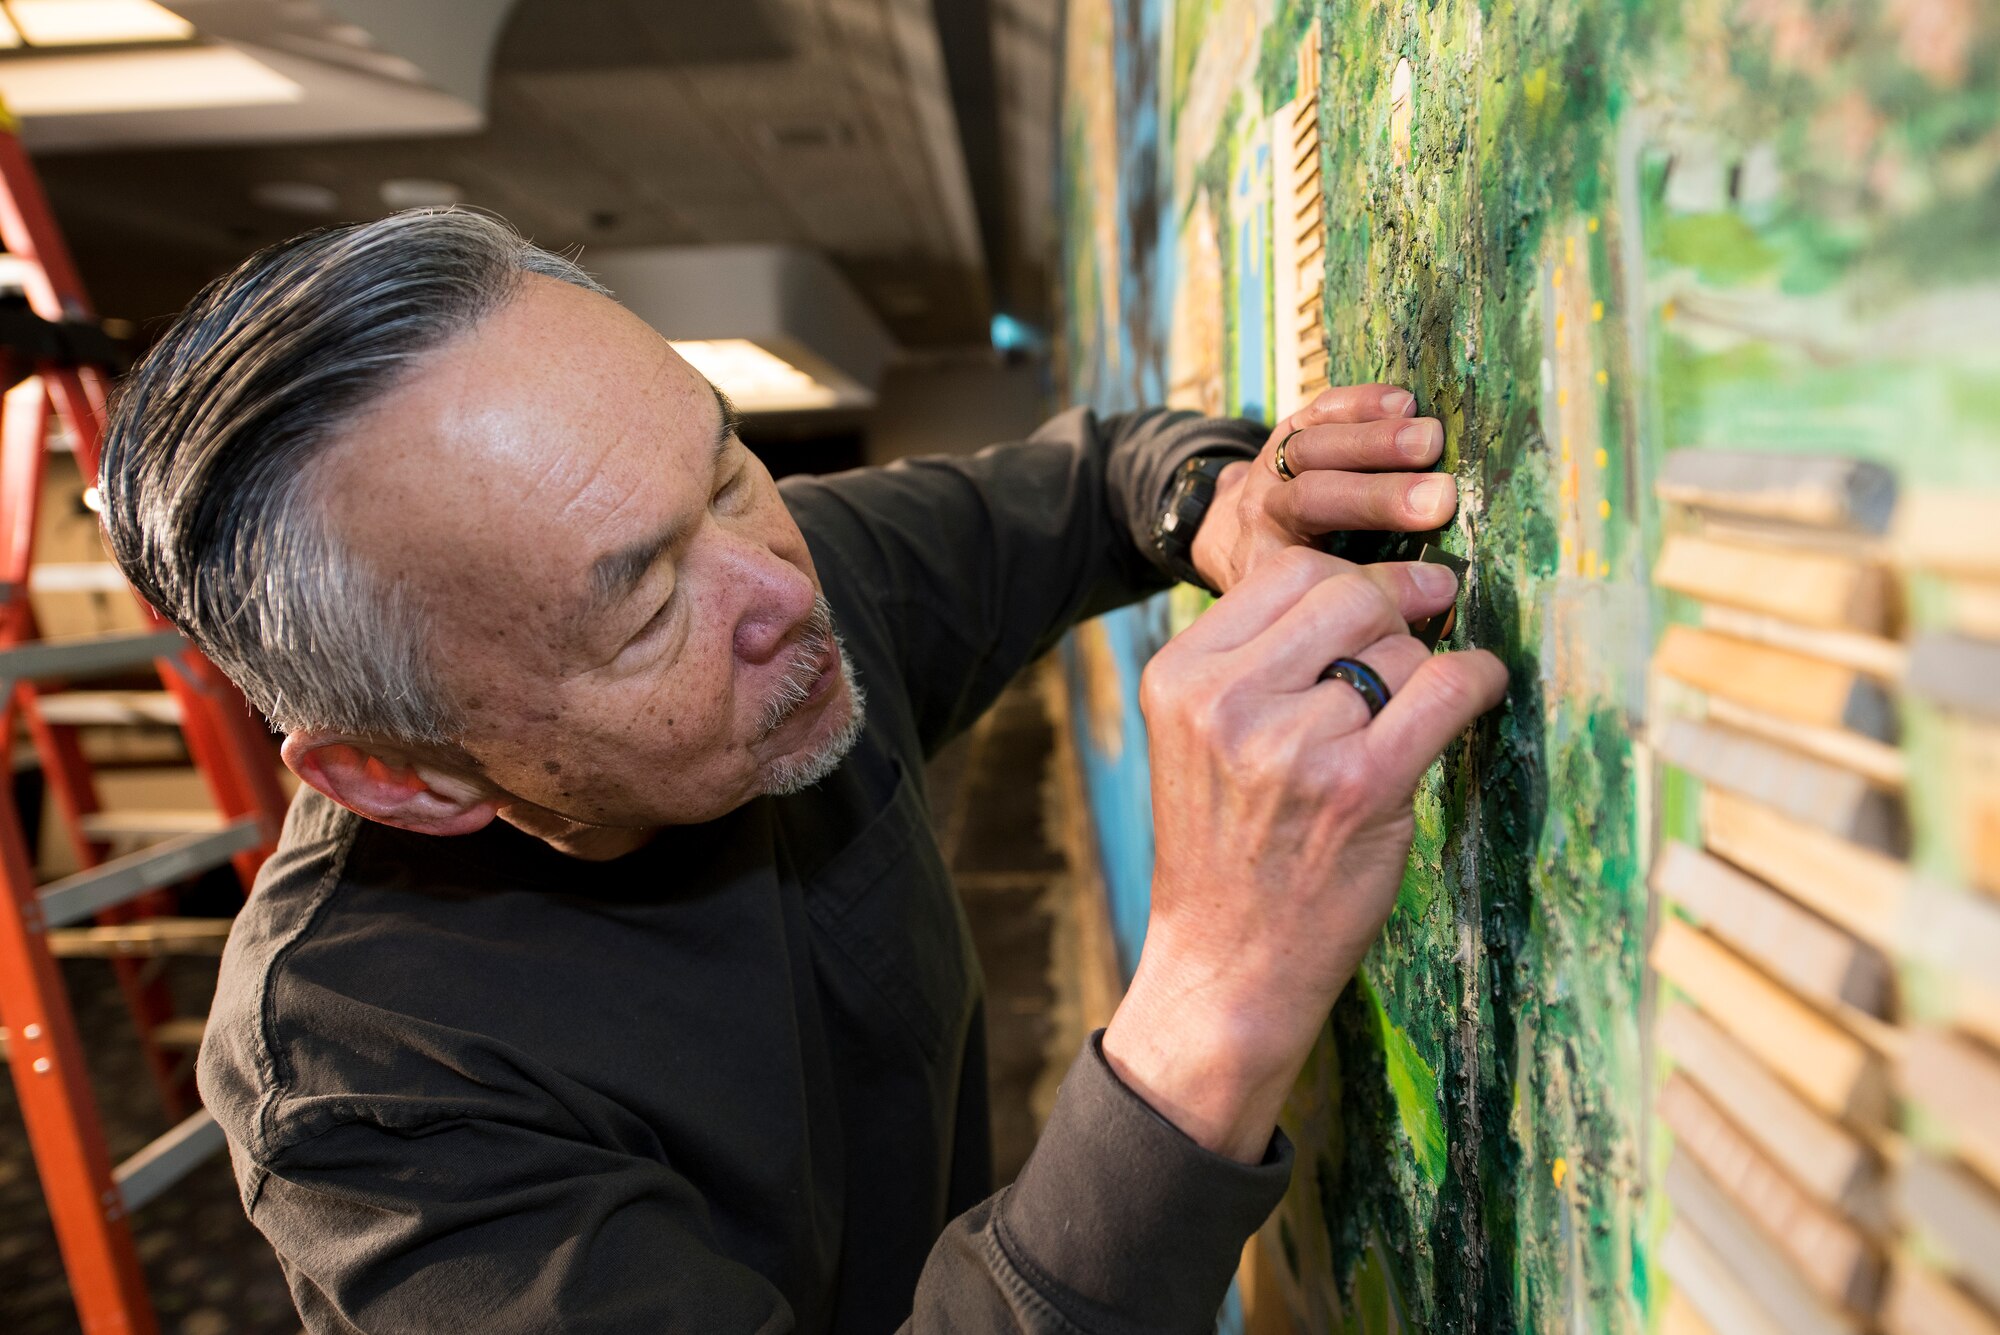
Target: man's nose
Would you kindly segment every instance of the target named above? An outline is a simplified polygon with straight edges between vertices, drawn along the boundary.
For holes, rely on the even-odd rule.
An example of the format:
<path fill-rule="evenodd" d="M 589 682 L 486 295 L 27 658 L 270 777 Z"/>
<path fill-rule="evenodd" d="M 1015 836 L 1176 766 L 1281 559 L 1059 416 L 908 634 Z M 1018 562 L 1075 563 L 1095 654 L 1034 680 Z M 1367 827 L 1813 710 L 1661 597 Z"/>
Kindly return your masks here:
<path fill-rule="evenodd" d="M 739 582 L 743 600 L 734 636 L 734 652 L 739 659 L 751 664 L 764 664 L 782 651 L 811 613 L 817 592 L 810 578 L 798 567 L 764 548 L 736 563 L 732 573 Z"/>

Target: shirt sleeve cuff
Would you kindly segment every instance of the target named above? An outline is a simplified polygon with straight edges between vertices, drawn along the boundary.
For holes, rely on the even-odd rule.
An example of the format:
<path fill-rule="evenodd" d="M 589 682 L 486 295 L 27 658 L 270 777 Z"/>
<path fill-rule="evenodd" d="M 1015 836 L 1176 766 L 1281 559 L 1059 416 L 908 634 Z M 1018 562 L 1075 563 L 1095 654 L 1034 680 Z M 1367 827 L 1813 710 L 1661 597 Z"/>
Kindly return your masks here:
<path fill-rule="evenodd" d="M 1294 1149 L 1281 1131 L 1276 1133 L 1262 1162 L 1252 1166 L 1209 1152 L 1175 1127 L 1117 1078 L 1102 1055 L 1102 1030 L 1093 1034 L 1066 1077 L 1038 1146 L 998 1208 L 997 1237 L 1008 1258 L 1034 1288 L 1086 1329 L 1211 1329 L 1245 1243 L 1275 1207 L 1289 1183 Z"/>

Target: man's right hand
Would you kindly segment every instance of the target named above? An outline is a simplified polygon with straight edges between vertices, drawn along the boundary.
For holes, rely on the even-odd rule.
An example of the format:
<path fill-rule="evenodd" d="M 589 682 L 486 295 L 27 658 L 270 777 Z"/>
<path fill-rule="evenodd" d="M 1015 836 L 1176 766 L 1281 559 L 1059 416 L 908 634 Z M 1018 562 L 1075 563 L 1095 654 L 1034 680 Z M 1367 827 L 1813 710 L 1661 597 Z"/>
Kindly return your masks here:
<path fill-rule="evenodd" d="M 1201 1145 L 1250 1163 L 1264 1154 L 1282 1104 L 1336 999 L 1391 913 L 1412 840 L 1414 786 L 1447 744 L 1505 695 L 1507 670 L 1485 650 L 1433 655 L 1407 632 L 1408 623 L 1450 607 L 1457 583 L 1448 568 L 1414 564 L 1356 566 L 1306 547 L 1272 555 L 1154 658 L 1142 678 L 1141 699 L 1150 737 L 1156 853 L 1151 914 L 1139 969 L 1103 1040 L 1104 1056 L 1123 1081 Z M 1318 675 L 1340 656 L 1360 659 L 1379 673 L 1394 697 L 1373 721 L 1358 690 Z"/>

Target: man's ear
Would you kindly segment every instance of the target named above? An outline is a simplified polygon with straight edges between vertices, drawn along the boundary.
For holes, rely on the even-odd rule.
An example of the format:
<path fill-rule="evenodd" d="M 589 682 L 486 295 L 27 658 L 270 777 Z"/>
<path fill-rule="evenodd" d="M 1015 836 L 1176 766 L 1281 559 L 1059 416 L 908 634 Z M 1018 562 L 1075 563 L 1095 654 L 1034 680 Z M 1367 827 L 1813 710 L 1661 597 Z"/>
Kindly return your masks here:
<path fill-rule="evenodd" d="M 492 821 L 500 804 L 500 795 L 456 773 L 379 742 L 336 733 L 290 733 L 282 744 L 283 761 L 302 781 L 348 809 L 377 822 L 425 834 L 454 835 L 474 833 Z"/>

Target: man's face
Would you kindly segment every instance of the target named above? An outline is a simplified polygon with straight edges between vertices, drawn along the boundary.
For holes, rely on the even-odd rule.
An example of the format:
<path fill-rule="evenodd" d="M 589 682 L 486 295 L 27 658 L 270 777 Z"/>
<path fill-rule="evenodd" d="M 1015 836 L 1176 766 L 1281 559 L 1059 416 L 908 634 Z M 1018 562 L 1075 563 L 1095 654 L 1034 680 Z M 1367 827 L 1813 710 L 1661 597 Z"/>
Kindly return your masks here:
<path fill-rule="evenodd" d="M 652 329 L 611 300 L 556 281 L 533 276 L 510 302 L 434 354 L 353 426 L 329 458 L 327 482 L 338 533 L 382 578 L 410 585 L 432 612 L 433 654 L 468 723 L 460 743 L 484 782 L 513 796 L 501 814 L 528 827 L 548 825 L 546 813 L 591 826 L 639 827 L 706 821 L 822 767 L 851 740 L 856 704 L 805 542 L 766 470 L 738 439 L 717 395 Z"/>

